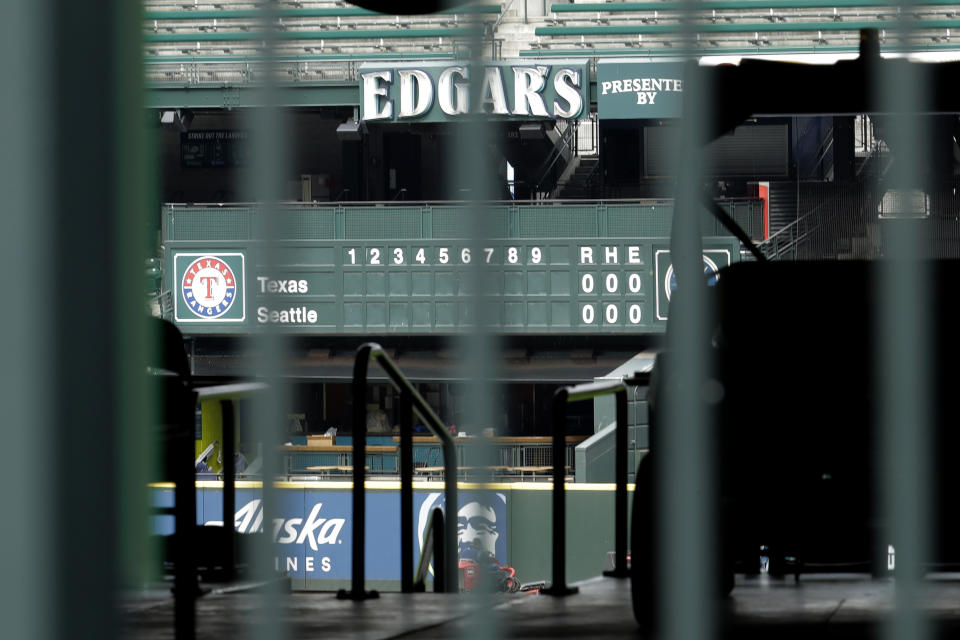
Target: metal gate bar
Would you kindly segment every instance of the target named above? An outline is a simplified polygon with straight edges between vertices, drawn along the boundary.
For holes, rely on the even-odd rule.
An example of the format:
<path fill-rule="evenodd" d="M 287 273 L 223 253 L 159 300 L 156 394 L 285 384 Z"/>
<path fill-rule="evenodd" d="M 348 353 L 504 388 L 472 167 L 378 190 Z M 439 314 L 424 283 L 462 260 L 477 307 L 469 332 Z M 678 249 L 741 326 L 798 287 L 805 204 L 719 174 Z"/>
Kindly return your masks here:
<path fill-rule="evenodd" d="M 927 264 L 919 260 L 923 253 L 922 236 L 914 224 L 907 224 L 889 240 L 886 258 L 881 261 L 874 289 L 877 297 L 878 339 L 876 361 L 880 363 L 876 399 L 880 443 L 877 449 L 879 477 L 874 479 L 882 514 L 889 524 L 888 532 L 896 553 L 894 607 L 881 635 L 889 640 L 923 640 L 930 637 L 931 629 L 922 609 L 925 566 L 930 557 L 932 484 L 926 472 L 932 465 L 931 428 L 932 355 L 930 337 L 934 324 L 930 315 L 932 274 Z M 921 65 L 907 65 L 900 61 L 885 61 L 881 72 L 879 55 L 870 61 L 868 83 L 881 110 L 890 114 L 889 146 L 897 152 L 887 184 L 914 186 L 922 184 L 922 173 L 926 159 L 920 141 L 929 139 L 924 130 L 929 119 L 919 115 L 931 111 L 930 70 Z M 905 51 L 910 51 L 913 26 L 911 10 L 916 3 L 910 0 L 903 2 L 898 32 L 887 37 L 902 38 Z M 865 33 L 860 37 L 879 51 L 877 32 Z"/>
<path fill-rule="evenodd" d="M 338 594 L 339 598 L 359 600 L 378 596 L 377 591 L 364 591 L 365 566 L 365 465 L 356 461 L 365 460 L 366 441 L 366 396 L 368 363 L 374 359 L 388 375 L 392 384 L 401 392 L 401 406 L 415 410 L 428 427 L 441 442 L 444 460 L 444 492 L 448 515 L 444 520 L 444 537 L 434 543 L 448 553 L 457 548 L 457 520 L 450 514 L 456 512 L 457 498 L 457 464 L 455 443 L 441 421 L 410 382 L 396 366 L 379 343 L 366 343 L 357 348 L 352 385 L 353 401 L 353 526 L 351 591 L 341 590 Z M 401 506 L 410 505 L 401 515 L 401 540 L 405 534 L 412 536 L 412 428 L 406 428 L 401 431 L 401 451 L 405 450 L 406 472 L 401 478 Z M 456 562 L 447 562 L 445 566 L 445 584 L 447 591 L 457 592 L 457 568 Z M 410 562 L 402 566 L 402 580 L 410 579 L 412 586 L 412 556 Z M 412 421 L 412 414 L 405 410 L 402 419 L 408 427 Z"/>
<path fill-rule="evenodd" d="M 641 383 L 639 378 L 614 382 L 597 382 L 561 388 L 555 392 L 552 405 L 553 429 L 552 547 L 552 585 L 541 592 L 547 595 L 562 596 L 578 593 L 578 588 L 566 586 L 566 515 L 565 492 L 566 406 L 570 403 L 588 400 L 612 394 L 616 396 L 615 471 L 615 554 L 614 569 L 604 573 L 610 577 L 629 578 L 626 557 L 628 529 L 627 518 L 627 443 L 628 420 L 627 386 Z"/>

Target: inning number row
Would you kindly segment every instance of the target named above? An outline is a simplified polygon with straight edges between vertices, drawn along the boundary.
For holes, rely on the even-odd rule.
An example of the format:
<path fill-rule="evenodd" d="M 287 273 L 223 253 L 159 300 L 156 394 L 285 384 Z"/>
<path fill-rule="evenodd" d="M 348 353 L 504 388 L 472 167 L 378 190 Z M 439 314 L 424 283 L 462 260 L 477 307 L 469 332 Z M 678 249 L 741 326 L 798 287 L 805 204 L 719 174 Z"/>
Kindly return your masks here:
<path fill-rule="evenodd" d="M 422 265 L 471 264 L 474 259 L 474 251 L 469 247 L 436 247 L 426 248 L 422 247 L 408 250 L 404 247 L 396 247 L 384 249 L 376 247 L 350 248 L 345 250 L 344 264 L 373 266 L 418 264 Z M 542 248 L 536 246 L 525 248 L 512 246 L 504 248 L 485 247 L 481 250 L 479 259 L 486 264 L 544 264 L 544 253 Z"/>

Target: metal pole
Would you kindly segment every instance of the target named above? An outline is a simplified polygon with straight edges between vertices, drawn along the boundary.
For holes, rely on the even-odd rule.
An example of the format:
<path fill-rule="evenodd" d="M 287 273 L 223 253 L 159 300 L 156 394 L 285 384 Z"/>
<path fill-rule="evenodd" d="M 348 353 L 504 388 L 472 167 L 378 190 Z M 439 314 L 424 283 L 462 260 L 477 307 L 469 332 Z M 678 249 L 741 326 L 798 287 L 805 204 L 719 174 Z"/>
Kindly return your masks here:
<path fill-rule="evenodd" d="M 443 444 L 445 485 L 444 491 L 447 508 L 447 515 L 443 520 L 443 542 L 441 546 L 441 555 L 446 554 L 450 561 L 443 565 L 445 569 L 437 572 L 445 574 L 446 586 L 446 592 L 454 593 L 458 591 L 458 581 L 457 577 L 458 567 L 457 563 L 453 560 L 458 541 L 457 522 L 458 501 L 457 496 L 457 468 L 456 447 L 451 439 Z"/>
<path fill-rule="evenodd" d="M 447 558 L 448 546 L 443 534 L 447 522 L 452 519 L 444 517 L 444 512 L 439 508 L 434 510 L 432 521 L 433 529 L 434 587 L 434 592 L 443 593 L 457 591 L 456 581 L 452 584 L 448 582 L 447 570 L 448 566 Z"/>
<path fill-rule="evenodd" d="M 627 393 L 625 387 L 616 392 L 615 472 L 615 560 L 613 570 L 603 572 L 608 577 L 626 578 L 630 576 L 627 566 L 626 555 L 628 527 L 627 520 L 627 454 L 628 416 Z"/>
<path fill-rule="evenodd" d="M 365 344 L 358 348 L 355 360 L 352 389 L 353 395 L 353 493 L 352 572 L 350 591 L 340 590 L 336 596 L 340 599 L 348 599 L 359 600 L 378 597 L 378 593 L 374 591 L 366 592 L 364 588 L 365 568 L 365 479 L 366 431 L 366 385 L 368 365 L 372 348 L 372 344 Z"/>
<path fill-rule="evenodd" d="M 579 592 L 576 587 L 567 587 L 565 580 L 565 456 L 566 424 L 566 407 L 568 399 L 568 388 L 560 388 L 555 392 L 553 402 L 553 467 L 552 514 L 552 583 L 550 587 L 541 591 L 544 595 L 566 596 Z"/>
<path fill-rule="evenodd" d="M 444 458 L 445 490 L 445 502 L 456 513 L 458 503 L 457 498 L 457 468 L 456 445 L 441 421 L 387 355 L 379 344 L 367 343 L 358 350 L 358 363 L 362 349 L 366 349 L 366 360 L 374 356 L 397 388 L 408 391 L 414 408 L 434 434 L 441 441 Z M 451 517 L 446 519 L 444 525 L 444 541 L 447 548 L 456 548 L 457 540 L 457 520 Z M 451 592 L 457 592 L 457 565 L 451 562 L 447 566 L 446 582 Z M 366 378 L 366 369 L 361 373 Z M 355 367 L 355 381 L 358 374 Z"/>
<path fill-rule="evenodd" d="M 175 636 L 176 640 L 192 640 L 195 636 L 195 599 L 197 595 L 195 546 L 196 496 L 194 467 L 191 463 L 194 456 L 193 433 L 195 395 L 189 388 L 189 380 L 178 378 L 175 384 L 176 422 L 175 433 L 169 434 L 168 467 L 172 469 L 173 480 L 175 484 L 175 520 L 176 526 L 174 546 L 174 616 Z"/>
<path fill-rule="evenodd" d="M 666 341 L 676 382 L 667 386 L 663 415 L 666 419 L 657 436 L 655 489 L 660 495 L 655 498 L 656 538 L 663 542 L 655 552 L 660 629 L 664 640 L 717 637 L 716 599 L 710 590 L 716 570 L 714 503 L 712 499 L 714 456 L 708 424 L 709 415 L 698 398 L 708 370 L 706 347 L 707 296 L 703 268 L 700 220 L 702 207 L 699 191 L 705 171 L 702 145 L 707 133 L 710 80 L 699 68 L 695 60 L 685 63 L 683 119 L 670 150 L 677 178 L 675 208 L 672 224 L 670 250 L 678 285 L 668 308 L 670 328 Z M 694 25 L 687 21 L 681 28 L 682 38 L 693 39 Z"/>
<path fill-rule="evenodd" d="M 235 521 L 236 503 L 235 480 L 236 468 L 234 454 L 236 447 L 236 434 L 233 401 L 228 399 L 220 400 L 221 407 L 222 433 L 223 442 L 221 450 L 224 458 L 223 471 L 223 539 L 225 563 L 224 568 L 224 577 L 227 581 L 234 579 L 236 572 L 236 538 Z"/>
<path fill-rule="evenodd" d="M 59 624 L 70 612 L 67 604 L 54 598 L 50 587 L 64 575 L 69 552 L 57 555 L 70 539 L 69 517 L 51 506 L 71 481 L 66 462 L 37 474 L 37 458 L 24 452 L 57 452 L 53 439 L 77 427 L 76 423 L 56 419 L 66 393 L 50 386 L 62 366 L 71 367 L 65 375 L 90 374 L 89 361 L 68 359 L 49 343 L 61 325 L 71 325 L 68 301 L 59 313 L 0 313 L 0 350 L 4 355 L 0 370 L 4 384 L 0 386 L 0 399 L 5 423 L 0 481 L 4 488 L 4 525 L 0 527 L 0 559 L 8 585 L 0 602 L 5 637 L 47 640 L 57 637 Z M 0 237 L 0 269 L 5 274 L 24 273 L 31 277 L 5 277 L 5 291 L 25 309 L 38 309 L 61 298 L 46 296 L 60 280 L 53 262 L 59 255 L 52 242 L 60 232 L 62 218 L 73 211 L 68 207 L 55 208 L 59 190 L 45 188 L 58 163 L 55 113 L 60 102 L 49 99 L 55 87 L 61 86 L 50 72 L 59 39 L 49 21 L 63 7 L 40 2 L 0 4 L 0 58 L 10 61 L 21 55 L 33 64 L 2 64 L 0 70 L 4 91 L 0 93 L 0 190 L 4 195 L 4 230 Z M 75 282 L 92 282 L 103 274 L 81 263 L 73 263 Z M 83 554 L 92 554 L 91 563 L 106 563 L 100 547 L 81 546 Z M 97 220 L 97 234 L 103 223 L 97 211 L 82 210 L 84 218 Z M 81 423 L 86 432 L 100 421 L 91 420 Z M 94 605 L 96 614 L 104 610 L 96 599 L 84 604 Z M 62 126 L 69 130 L 64 113 Z M 73 165 L 73 172 L 84 167 Z"/>
<path fill-rule="evenodd" d="M 403 389 L 400 395 L 400 449 L 399 453 L 400 473 L 400 519 L 401 533 L 400 537 L 401 549 L 401 591 L 405 593 L 413 592 L 413 546 L 414 542 L 413 533 L 413 497 L 412 478 L 413 474 L 412 427 L 412 398 L 409 390 Z"/>
<path fill-rule="evenodd" d="M 879 372 L 875 379 L 878 445 L 875 477 L 887 540 L 879 539 L 880 551 L 890 542 L 895 548 L 896 578 L 892 611 L 877 637 L 887 640 L 925 640 L 935 636 L 935 628 L 924 610 L 930 600 L 924 578 L 935 547 L 933 532 L 935 499 L 934 485 L 936 461 L 934 433 L 954 425 L 937 425 L 937 406 L 933 402 L 937 387 L 935 350 L 936 320 L 931 312 L 937 308 L 933 283 L 943 282 L 923 259 L 926 250 L 924 234 L 915 220 L 892 221 L 894 233 L 885 234 L 884 259 L 878 262 L 873 287 L 878 331 L 875 337 Z M 875 31 L 861 32 L 861 58 L 873 95 L 888 114 L 884 129 L 885 140 L 896 157 L 883 186 L 904 189 L 925 189 L 930 176 L 924 175 L 932 158 L 923 141 L 930 140 L 930 118 L 919 115 L 930 110 L 932 65 L 911 65 L 902 60 L 881 60 L 879 37 Z M 916 2 L 903 2 L 903 14 L 895 36 L 906 50 L 912 49 L 911 36 L 917 26 L 912 16 Z"/>

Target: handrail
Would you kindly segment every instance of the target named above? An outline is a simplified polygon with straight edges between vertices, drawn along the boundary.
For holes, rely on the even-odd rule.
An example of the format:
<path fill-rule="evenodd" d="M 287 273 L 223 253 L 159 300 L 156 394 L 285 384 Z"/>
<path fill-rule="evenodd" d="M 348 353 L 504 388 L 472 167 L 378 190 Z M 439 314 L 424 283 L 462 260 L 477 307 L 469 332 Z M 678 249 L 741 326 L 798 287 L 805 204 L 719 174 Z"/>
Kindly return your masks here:
<path fill-rule="evenodd" d="M 221 471 L 223 485 L 222 524 L 222 535 L 220 541 L 224 556 L 227 560 L 224 566 L 223 578 L 229 582 L 237 577 L 237 561 L 238 535 L 234 522 L 236 510 L 236 471 L 234 454 L 236 450 L 237 434 L 235 402 L 267 390 L 270 386 L 261 382 L 241 382 L 200 388 L 196 390 L 197 402 L 219 402 L 221 409 L 222 440 L 221 451 L 227 453 L 223 457 L 223 465 Z"/>
<path fill-rule="evenodd" d="M 754 0 L 705 0 L 696 4 L 696 8 L 705 11 L 716 10 L 785 9 L 835 8 L 852 8 L 875 7 L 881 8 L 888 6 L 881 0 L 769 0 L 765 3 Z M 671 11 L 688 11 L 689 5 L 684 2 L 672 1 L 648 1 L 642 2 L 625 2 L 615 3 L 589 2 L 574 4 L 551 3 L 551 11 L 555 13 L 600 12 Z M 920 0 L 917 6 L 941 6 L 954 4 L 953 0 Z"/>
<path fill-rule="evenodd" d="M 748 23 L 707 22 L 695 24 L 696 31 L 703 34 L 734 33 L 757 33 L 861 31 L 865 29 L 886 30 L 892 31 L 901 26 L 897 20 L 858 20 L 835 22 L 831 21 L 770 23 L 772 22 Z M 680 33 L 684 27 L 679 23 L 640 24 L 618 26 L 547 26 L 535 28 L 535 36 L 584 36 L 659 35 Z M 937 29 L 960 29 L 960 20 L 953 19 L 919 20 L 916 25 L 916 30 Z"/>
<path fill-rule="evenodd" d="M 629 576 L 626 559 L 627 535 L 627 432 L 628 428 L 627 387 L 649 382 L 649 373 L 638 373 L 632 378 L 626 378 L 619 381 L 596 382 L 560 388 L 555 392 L 553 402 L 553 455 L 552 572 L 552 582 L 550 587 L 540 592 L 547 595 L 564 596 L 577 593 L 577 588 L 566 586 L 565 569 L 566 546 L 565 541 L 566 514 L 565 507 L 565 492 L 564 445 L 566 434 L 566 404 L 616 394 L 615 474 L 615 558 L 613 571 L 604 572 L 606 576 L 624 578 Z"/>
<path fill-rule="evenodd" d="M 559 141 L 559 144 L 555 145 L 550 155 L 540 166 L 535 173 L 538 177 L 533 193 L 538 194 L 543 183 L 547 178 L 549 174 L 556 164 L 563 156 L 564 151 L 568 149 L 572 155 L 576 153 L 570 143 L 574 136 L 574 129 L 567 123 Z M 565 121 L 557 121 L 557 126 Z M 542 171 L 539 169 L 546 166 Z"/>
<path fill-rule="evenodd" d="M 821 204 L 816 207 L 802 216 L 785 225 L 772 234 L 757 245 L 762 248 L 767 248 L 774 245 L 779 240 L 781 236 L 787 236 L 789 244 L 798 240 L 800 236 L 794 235 L 794 230 L 799 228 L 801 224 L 805 224 L 808 220 L 821 209 L 823 205 Z"/>
<path fill-rule="evenodd" d="M 800 242 L 829 221 L 840 214 L 836 213 L 831 217 L 822 220 L 815 226 L 808 226 L 813 217 L 825 206 L 820 204 L 799 218 L 789 223 L 757 245 L 763 253 L 769 257 L 777 258 L 782 254 L 798 246 Z M 782 247 L 778 243 L 783 236 L 787 237 Z M 800 232 L 801 224 L 809 227 Z"/>
<path fill-rule="evenodd" d="M 354 29 L 337 31 L 331 30 L 283 31 L 269 32 L 269 35 L 277 40 L 288 41 L 329 40 L 360 40 L 370 38 L 387 38 L 408 39 L 441 37 L 454 39 L 461 38 L 466 39 L 483 33 L 474 28 L 442 28 L 402 29 L 388 28 Z M 141 36 L 145 43 L 242 42 L 249 41 L 257 42 L 266 38 L 268 32 L 260 31 L 213 31 L 166 33 L 146 33 Z"/>
<path fill-rule="evenodd" d="M 509 0 L 509 1 L 500 12 L 490 32 L 495 32 L 501 23 L 504 16 L 509 10 L 513 4 L 514 0 Z M 494 4 L 490 6 L 495 6 Z"/>
<path fill-rule="evenodd" d="M 455 513 L 457 508 L 457 468 L 455 443 L 442 422 L 408 380 L 396 366 L 380 344 L 369 342 L 361 345 L 356 352 L 353 379 L 353 534 L 351 591 L 340 590 L 337 598 L 359 600 L 378 597 L 377 591 L 364 591 L 365 567 L 365 474 L 366 444 L 366 395 L 367 373 L 370 360 L 375 359 L 388 375 L 392 384 L 401 392 L 401 404 L 410 409 L 401 427 L 410 426 L 412 411 L 416 412 L 441 442 L 444 460 L 444 491 L 447 508 Z M 455 549 L 457 541 L 456 518 L 449 517 L 444 520 L 444 548 Z M 401 477 L 401 505 L 412 504 L 412 462 L 408 462 L 411 473 L 403 473 Z M 444 583 L 448 591 L 457 591 L 456 563 L 450 562 L 445 567 Z M 401 513 L 401 540 L 412 530 L 412 507 Z M 412 447 L 412 427 L 401 429 L 401 448 Z M 412 461 L 412 456 L 407 448 L 406 461 Z M 407 566 L 401 569 L 408 575 L 411 567 Z"/>
<path fill-rule="evenodd" d="M 743 56 L 755 57 L 794 54 L 814 55 L 821 54 L 856 54 L 859 50 L 858 44 L 844 45 L 817 45 L 813 39 L 809 45 L 782 45 L 721 46 L 715 45 L 697 44 L 661 48 L 628 46 L 596 49 L 589 52 L 591 65 L 606 58 L 617 57 L 641 57 L 649 59 L 666 58 L 674 59 L 678 57 Z M 888 41 L 881 48 L 881 53 L 916 53 L 923 52 L 956 51 L 956 45 L 948 43 L 939 43 L 918 41 L 910 43 L 909 47 Z M 555 44 L 545 42 L 543 48 L 523 49 L 519 53 L 519 58 L 554 58 L 583 56 L 583 48 L 557 48 Z"/>
<path fill-rule="evenodd" d="M 812 176 L 815 172 L 824 162 L 827 156 L 827 153 L 832 149 L 834 142 L 834 128 L 831 126 L 829 130 L 824 135 L 824 139 L 819 146 L 817 152 L 816 151 L 817 158 L 812 169 L 808 172 L 807 176 Z"/>
<path fill-rule="evenodd" d="M 768 258 L 776 258 L 792 252 L 795 258 L 801 244 L 821 229 L 838 220 L 849 219 L 849 211 L 841 209 L 836 209 L 826 214 L 821 213 L 827 203 L 820 203 L 802 216 L 792 221 L 757 245 Z M 856 216 L 862 216 L 870 210 L 872 200 L 867 199 Z"/>
<path fill-rule="evenodd" d="M 431 511 L 426 528 L 424 541 L 415 576 L 413 580 L 411 591 L 418 592 L 425 592 L 425 582 L 430 563 L 429 559 L 432 555 L 434 561 L 434 592 L 446 592 L 446 568 L 448 564 L 446 554 L 447 547 L 444 543 L 443 532 L 445 521 L 443 510 L 438 507 Z"/>
<path fill-rule="evenodd" d="M 260 9 L 224 9 L 204 10 L 189 9 L 185 10 L 146 10 L 143 16 L 145 20 L 171 20 L 238 19 L 259 19 L 268 13 Z M 387 18 L 394 16 L 389 12 L 382 12 L 356 7 L 323 7 L 319 8 L 291 8 L 274 10 L 270 13 L 279 18 L 294 18 L 358 17 Z M 457 7 L 447 7 L 430 15 L 451 15 L 492 14 L 500 12 L 497 5 L 464 5 Z"/>
<path fill-rule="evenodd" d="M 549 203 L 523 202 L 512 200 L 490 200 L 472 201 L 459 199 L 443 200 L 426 200 L 399 202 L 385 200 L 357 201 L 318 201 L 306 202 L 291 200 L 277 203 L 283 208 L 316 209 L 367 207 L 373 210 L 383 210 L 393 206 L 407 207 L 416 206 L 424 207 L 439 206 L 467 206 L 474 205 L 478 202 L 485 205 L 497 205 L 531 207 L 552 207 L 560 204 L 581 205 L 585 203 L 600 204 L 636 204 L 646 206 L 658 204 L 672 204 L 675 199 L 662 197 L 634 198 L 599 198 L 583 200 L 577 199 L 559 199 Z M 161 208 L 180 209 L 214 208 L 226 210 L 258 207 L 258 203 L 247 201 L 237 201 L 233 202 L 163 202 Z M 750 200 L 754 198 L 736 197 L 722 199 L 722 201 L 732 200 L 737 201 Z"/>
<path fill-rule="evenodd" d="M 734 236 L 738 239 L 745 248 L 759 261 L 763 262 L 768 260 L 761 250 L 757 247 L 749 236 L 736 222 L 731 215 L 726 212 L 709 194 L 705 193 L 703 195 L 704 204 L 708 207 L 708 211 Z"/>

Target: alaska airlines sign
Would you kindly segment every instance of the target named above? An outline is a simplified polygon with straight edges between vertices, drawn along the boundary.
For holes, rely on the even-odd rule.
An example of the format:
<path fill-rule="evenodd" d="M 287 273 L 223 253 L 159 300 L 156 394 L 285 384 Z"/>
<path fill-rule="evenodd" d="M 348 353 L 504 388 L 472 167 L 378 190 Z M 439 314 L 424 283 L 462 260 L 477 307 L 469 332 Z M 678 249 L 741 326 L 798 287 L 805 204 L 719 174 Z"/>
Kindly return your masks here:
<path fill-rule="evenodd" d="M 535 60 L 529 63 L 486 63 L 482 66 L 420 63 L 384 67 L 373 64 L 362 65 L 360 71 L 361 117 L 363 121 L 442 122 L 477 114 L 481 114 L 508 119 L 547 118 L 579 118 L 588 104 L 589 78 L 586 61 L 551 61 L 548 65 Z M 471 78 L 471 74 L 482 71 L 482 78 Z M 479 96 L 472 96 L 470 91 L 479 89 Z"/>

